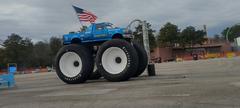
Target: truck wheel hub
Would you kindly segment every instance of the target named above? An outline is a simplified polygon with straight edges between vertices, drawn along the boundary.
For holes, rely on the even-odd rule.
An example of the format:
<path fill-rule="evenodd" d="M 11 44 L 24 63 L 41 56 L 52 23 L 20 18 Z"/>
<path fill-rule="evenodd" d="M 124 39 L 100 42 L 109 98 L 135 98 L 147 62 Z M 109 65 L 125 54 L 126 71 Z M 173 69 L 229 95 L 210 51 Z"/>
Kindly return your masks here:
<path fill-rule="evenodd" d="M 103 54 L 102 57 L 102 65 L 105 70 L 106 71 L 111 74 L 118 74 L 125 70 L 126 67 L 128 63 L 127 55 L 126 54 L 121 48 L 115 47 L 111 47 L 107 49 L 106 49 Z"/>
<path fill-rule="evenodd" d="M 60 59 L 59 64 L 60 69 L 63 74 L 68 77 L 75 77 L 81 72 L 82 68 L 82 62 L 81 58 L 77 53 L 73 52 L 67 52 L 63 54 Z"/>
<path fill-rule="evenodd" d="M 120 57 L 116 57 L 115 62 L 119 64 L 123 61 L 122 60 Z"/>
<path fill-rule="evenodd" d="M 79 62 L 77 61 L 75 61 L 74 64 L 75 67 L 78 67 L 79 66 Z"/>

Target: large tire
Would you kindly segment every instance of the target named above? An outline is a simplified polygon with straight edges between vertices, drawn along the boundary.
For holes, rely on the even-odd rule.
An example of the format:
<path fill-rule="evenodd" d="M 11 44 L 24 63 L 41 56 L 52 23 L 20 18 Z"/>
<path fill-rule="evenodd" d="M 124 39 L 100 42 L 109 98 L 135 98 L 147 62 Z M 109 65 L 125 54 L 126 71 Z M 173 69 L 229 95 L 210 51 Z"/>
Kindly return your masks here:
<path fill-rule="evenodd" d="M 63 81 L 68 84 L 75 84 L 84 83 L 91 74 L 92 74 L 94 65 L 94 61 L 90 50 L 87 48 L 83 46 L 77 45 L 67 45 L 60 49 L 60 50 L 57 55 L 56 62 L 56 72 L 59 78 Z"/>
<path fill-rule="evenodd" d="M 102 75 L 104 78 L 108 80 L 113 82 L 124 81 L 129 80 L 135 73 L 137 69 L 138 65 L 138 56 L 136 51 L 130 43 L 124 40 L 117 39 L 113 39 L 113 40 L 105 42 L 100 48 L 97 54 L 97 57 L 96 62 L 98 70 Z"/>
<path fill-rule="evenodd" d="M 133 76 L 133 77 L 137 77 L 141 75 L 145 70 L 148 64 L 148 58 L 146 50 L 140 45 L 136 42 L 133 42 L 133 45 L 136 50 L 138 54 L 139 60 L 138 68 L 136 72 Z"/>

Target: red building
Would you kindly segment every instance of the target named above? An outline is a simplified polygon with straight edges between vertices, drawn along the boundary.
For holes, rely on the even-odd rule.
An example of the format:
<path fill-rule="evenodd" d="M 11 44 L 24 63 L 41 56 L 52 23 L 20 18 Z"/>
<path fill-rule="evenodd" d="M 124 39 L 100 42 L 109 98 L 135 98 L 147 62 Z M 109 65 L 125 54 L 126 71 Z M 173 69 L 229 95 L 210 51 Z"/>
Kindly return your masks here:
<path fill-rule="evenodd" d="M 218 41 L 213 40 L 215 39 L 209 39 L 203 44 L 205 45 L 196 45 L 189 47 L 182 47 L 164 48 L 155 48 L 153 52 L 151 53 L 151 57 L 152 61 L 160 63 L 161 62 L 175 61 L 177 58 L 181 58 L 183 60 L 203 59 L 210 58 L 222 57 L 225 53 L 233 51 L 232 50 L 231 45 L 226 42 Z"/>

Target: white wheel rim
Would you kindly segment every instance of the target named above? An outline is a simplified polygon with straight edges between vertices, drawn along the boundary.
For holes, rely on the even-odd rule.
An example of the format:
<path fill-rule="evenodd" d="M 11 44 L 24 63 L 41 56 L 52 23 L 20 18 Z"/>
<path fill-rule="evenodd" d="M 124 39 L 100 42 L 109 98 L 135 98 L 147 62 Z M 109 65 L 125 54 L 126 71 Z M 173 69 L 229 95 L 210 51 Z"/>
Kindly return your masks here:
<path fill-rule="evenodd" d="M 111 74 L 118 74 L 122 72 L 126 67 L 128 62 L 127 57 L 127 56 L 123 50 L 117 47 L 112 47 L 110 48 L 109 48 L 103 53 L 102 58 L 102 65 L 105 70 Z M 122 60 L 119 60 L 120 59 Z"/>
<path fill-rule="evenodd" d="M 81 72 L 82 68 L 82 61 L 80 57 L 77 53 L 73 52 L 66 52 L 66 53 L 62 55 L 59 62 L 59 66 L 61 71 L 65 76 L 70 77 L 70 78 L 75 77 Z"/>

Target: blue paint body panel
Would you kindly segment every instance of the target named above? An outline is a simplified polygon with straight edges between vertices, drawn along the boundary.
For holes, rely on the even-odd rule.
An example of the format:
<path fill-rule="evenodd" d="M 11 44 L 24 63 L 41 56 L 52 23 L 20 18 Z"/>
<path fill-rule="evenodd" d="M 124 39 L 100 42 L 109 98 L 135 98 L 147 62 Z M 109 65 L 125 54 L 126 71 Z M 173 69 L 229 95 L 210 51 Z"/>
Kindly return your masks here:
<path fill-rule="evenodd" d="M 15 85 L 14 73 L 16 72 L 17 68 L 14 66 L 12 66 L 8 68 L 8 72 L 9 70 L 8 74 L 4 74 L 0 75 L 0 88 L 8 88 L 16 86 Z"/>
<path fill-rule="evenodd" d="M 79 44 L 89 43 L 100 42 L 111 40 L 112 40 L 113 36 L 118 35 L 125 36 L 125 29 L 123 28 L 114 28 L 111 23 L 103 22 L 105 23 L 94 23 L 89 26 L 86 30 L 85 32 L 71 33 L 63 35 L 63 41 L 64 45 L 66 45 L 71 44 L 74 39 L 80 40 L 80 42 Z M 131 37 L 126 37 L 129 38 Z"/>
<path fill-rule="evenodd" d="M 14 74 L 12 73 L 8 73 L 10 74 L 6 74 L 0 75 L 0 88 L 13 87 L 14 87 L 15 83 Z"/>

